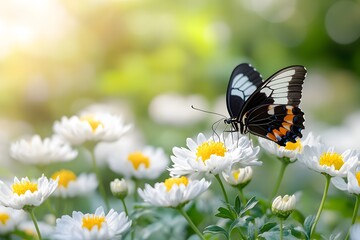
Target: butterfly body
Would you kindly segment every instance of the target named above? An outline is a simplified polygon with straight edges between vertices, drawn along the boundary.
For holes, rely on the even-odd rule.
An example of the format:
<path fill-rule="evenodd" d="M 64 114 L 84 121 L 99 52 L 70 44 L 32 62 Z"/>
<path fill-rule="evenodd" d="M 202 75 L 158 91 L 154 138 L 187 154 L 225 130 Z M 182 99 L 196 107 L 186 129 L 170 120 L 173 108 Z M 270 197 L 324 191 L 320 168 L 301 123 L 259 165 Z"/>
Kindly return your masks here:
<path fill-rule="evenodd" d="M 226 100 L 230 118 L 226 119 L 224 123 L 232 125 L 233 131 L 238 131 L 242 134 L 249 132 L 260 137 L 266 138 L 273 141 L 282 146 L 284 146 L 288 141 L 295 142 L 298 137 L 302 137 L 301 130 L 304 130 L 304 114 L 299 107 L 302 93 L 302 88 L 303 82 L 306 76 L 306 69 L 301 65 L 290 66 L 280 70 L 264 81 L 259 73 L 249 64 L 244 63 L 237 66 L 233 71 L 231 75 L 228 87 Z"/>

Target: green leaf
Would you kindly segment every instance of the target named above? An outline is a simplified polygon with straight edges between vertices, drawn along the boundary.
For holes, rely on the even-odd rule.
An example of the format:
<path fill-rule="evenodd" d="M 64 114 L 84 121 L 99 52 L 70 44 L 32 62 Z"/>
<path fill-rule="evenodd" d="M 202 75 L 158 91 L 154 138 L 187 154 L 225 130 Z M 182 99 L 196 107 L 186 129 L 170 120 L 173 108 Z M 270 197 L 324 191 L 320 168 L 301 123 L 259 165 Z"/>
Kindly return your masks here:
<path fill-rule="evenodd" d="M 255 207 L 258 202 L 255 197 L 252 197 L 246 204 L 242 210 L 241 212 L 240 210 L 240 216 L 241 216 L 247 211 Z"/>
<path fill-rule="evenodd" d="M 269 223 L 265 223 L 260 229 L 260 233 L 263 233 L 268 231 L 273 228 L 278 224 L 273 222 L 267 222 Z"/>
<path fill-rule="evenodd" d="M 302 224 L 304 222 L 305 218 L 305 216 L 299 211 L 295 209 L 292 213 L 291 216 L 294 220 Z"/>
<path fill-rule="evenodd" d="M 310 240 L 310 237 L 311 229 L 313 225 L 315 220 L 315 216 L 314 215 L 310 215 L 305 219 L 304 224 L 304 229 L 308 240 L 309 238 Z"/>
<path fill-rule="evenodd" d="M 230 210 L 232 215 L 231 214 L 231 219 L 234 220 L 239 217 L 238 214 L 238 213 L 234 207 L 235 206 L 229 205 L 228 206 Z"/>
<path fill-rule="evenodd" d="M 207 227 L 206 227 L 203 232 L 205 233 L 222 234 L 227 238 L 225 239 L 229 239 L 229 235 L 227 231 L 223 228 L 215 225 L 211 225 Z"/>
<path fill-rule="evenodd" d="M 306 238 L 305 235 L 306 237 L 306 232 L 302 229 L 300 228 L 302 227 L 297 227 L 299 228 L 292 228 L 291 230 L 291 234 L 298 239 L 302 239 Z"/>
<path fill-rule="evenodd" d="M 237 196 L 235 200 L 235 210 L 237 214 L 240 213 L 241 207 L 241 202 L 239 196 Z"/>
<path fill-rule="evenodd" d="M 258 235 L 259 239 L 272 240 L 279 240 L 279 231 L 273 231 L 275 232 L 270 231 L 272 232 L 266 232 L 260 235 Z"/>
<path fill-rule="evenodd" d="M 230 226 L 231 231 L 235 228 L 240 227 L 246 229 L 248 225 L 248 220 L 247 222 L 248 217 L 244 217 L 242 218 L 238 218 L 232 222 L 232 224 Z"/>
<path fill-rule="evenodd" d="M 235 228 L 236 230 L 236 228 L 241 226 L 242 224 L 240 221 L 240 219 L 235 219 L 231 224 L 229 228 L 229 233 L 230 235 Z"/>
<path fill-rule="evenodd" d="M 248 235 L 247 238 L 248 239 L 252 240 L 255 239 L 255 227 L 253 223 L 251 221 L 248 225 L 248 226 L 247 230 L 248 228 L 247 235 Z"/>
<path fill-rule="evenodd" d="M 233 217 L 231 213 L 228 209 L 222 207 L 218 208 L 218 213 L 214 216 L 226 219 L 232 219 L 233 221 Z"/>

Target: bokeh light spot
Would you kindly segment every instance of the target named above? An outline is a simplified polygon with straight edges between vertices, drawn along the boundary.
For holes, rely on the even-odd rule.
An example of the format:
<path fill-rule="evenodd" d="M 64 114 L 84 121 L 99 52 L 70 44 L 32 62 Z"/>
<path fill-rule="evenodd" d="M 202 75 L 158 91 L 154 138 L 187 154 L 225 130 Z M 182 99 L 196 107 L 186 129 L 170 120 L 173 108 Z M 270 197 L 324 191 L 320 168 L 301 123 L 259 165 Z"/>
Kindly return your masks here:
<path fill-rule="evenodd" d="M 352 43 L 357 40 L 360 36 L 360 4 L 355 2 L 349 1 L 336 1 L 330 8 L 327 13 L 325 21 L 326 28 L 327 32 L 331 39 L 338 43 L 343 44 L 348 44 Z"/>

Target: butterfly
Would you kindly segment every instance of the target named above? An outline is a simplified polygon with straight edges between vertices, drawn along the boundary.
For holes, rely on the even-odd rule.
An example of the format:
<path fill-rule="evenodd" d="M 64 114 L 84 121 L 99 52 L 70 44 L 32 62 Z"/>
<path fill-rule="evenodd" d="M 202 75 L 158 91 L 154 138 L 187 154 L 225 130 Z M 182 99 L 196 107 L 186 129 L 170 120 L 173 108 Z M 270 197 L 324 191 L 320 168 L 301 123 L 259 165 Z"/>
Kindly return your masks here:
<path fill-rule="evenodd" d="M 287 142 L 296 142 L 297 138 L 302 138 L 301 132 L 304 128 L 304 114 L 299 107 L 302 94 L 302 86 L 307 73 L 305 67 L 300 65 L 288 66 L 278 71 L 264 81 L 259 72 L 249 64 L 243 63 L 235 67 L 231 75 L 227 90 L 226 99 L 226 103 L 230 118 L 225 119 L 225 123 L 232 125 L 232 131 L 240 132 L 241 134 L 245 134 L 249 132 L 260 137 L 268 139 L 276 143 L 281 146 L 285 146 Z"/>

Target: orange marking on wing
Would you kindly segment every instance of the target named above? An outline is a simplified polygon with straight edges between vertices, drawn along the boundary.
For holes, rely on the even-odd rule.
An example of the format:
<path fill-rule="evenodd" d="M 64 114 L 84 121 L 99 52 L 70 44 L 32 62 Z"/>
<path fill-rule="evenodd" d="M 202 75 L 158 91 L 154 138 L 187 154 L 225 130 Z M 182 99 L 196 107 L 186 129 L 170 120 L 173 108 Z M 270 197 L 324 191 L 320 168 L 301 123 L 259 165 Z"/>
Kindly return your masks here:
<path fill-rule="evenodd" d="M 280 137 L 284 136 L 283 135 L 279 130 L 275 129 L 272 131 L 276 138 L 278 138 L 278 135 Z"/>
<path fill-rule="evenodd" d="M 275 136 L 273 134 L 269 133 L 265 136 L 268 138 L 273 141 L 277 142 L 277 140 Z"/>
<path fill-rule="evenodd" d="M 290 131 L 291 129 L 292 124 L 291 124 L 287 122 L 283 122 L 282 125 L 284 128 Z"/>
<path fill-rule="evenodd" d="M 289 114 L 285 116 L 284 121 L 285 121 L 292 124 L 293 122 L 294 115 L 290 114 Z"/>
<path fill-rule="evenodd" d="M 285 134 L 289 131 L 288 130 L 282 127 L 279 128 L 279 129 L 282 134 L 285 135 L 287 135 Z"/>

